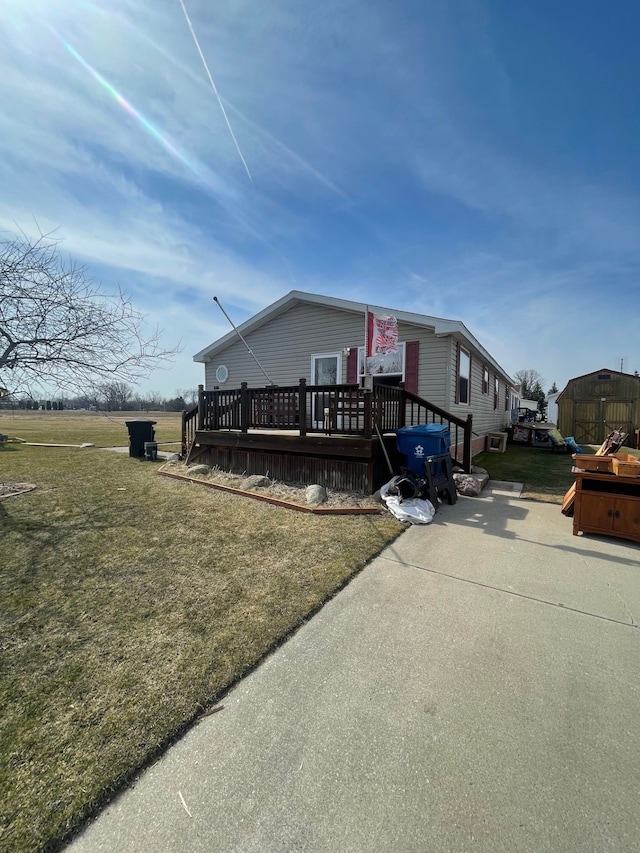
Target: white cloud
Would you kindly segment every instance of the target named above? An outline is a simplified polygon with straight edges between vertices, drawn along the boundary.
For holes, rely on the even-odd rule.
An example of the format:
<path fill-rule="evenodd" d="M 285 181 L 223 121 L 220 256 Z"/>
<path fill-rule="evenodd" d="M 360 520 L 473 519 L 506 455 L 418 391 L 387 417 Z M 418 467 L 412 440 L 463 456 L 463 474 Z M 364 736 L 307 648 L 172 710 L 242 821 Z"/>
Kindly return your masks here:
<path fill-rule="evenodd" d="M 188 0 L 188 10 L 254 180 L 248 179 L 203 70 L 178 3 L 147 0 L 4 0 L 0 13 L 3 84 L 0 90 L 0 229 L 57 229 L 65 249 L 97 270 L 107 286 L 120 282 L 187 346 L 188 358 L 227 329 L 211 316 L 211 296 L 219 295 L 239 322 L 294 287 L 463 320 L 508 371 L 533 366 L 551 379 L 587 371 L 583 361 L 621 347 L 640 364 L 636 341 L 637 308 L 628 305 L 623 322 L 614 321 L 615 300 L 601 301 L 612 285 L 627 287 L 638 267 L 637 234 L 640 212 L 635 191 L 586 170 L 578 158 L 570 163 L 513 147 L 509 133 L 521 107 L 516 81 L 511 79 L 491 37 L 491 17 L 485 3 L 469 2 L 462 17 L 450 3 L 431 0 L 400 13 L 398 5 L 358 0 L 332 0 L 316 5 L 283 0 L 269 2 Z M 146 129 L 64 45 L 64 40 L 153 126 Z M 154 129 L 189 162 L 170 155 Z"/>

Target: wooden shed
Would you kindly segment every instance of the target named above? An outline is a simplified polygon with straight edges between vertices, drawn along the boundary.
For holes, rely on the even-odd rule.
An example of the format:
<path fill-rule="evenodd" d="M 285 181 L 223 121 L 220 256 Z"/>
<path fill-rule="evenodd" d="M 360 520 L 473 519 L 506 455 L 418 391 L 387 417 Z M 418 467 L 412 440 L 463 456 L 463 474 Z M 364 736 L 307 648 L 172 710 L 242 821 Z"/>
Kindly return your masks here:
<path fill-rule="evenodd" d="M 629 434 L 627 444 L 633 447 L 635 432 L 640 426 L 640 377 L 608 369 L 602 369 L 570 380 L 557 398 L 558 416 L 558 427 L 563 436 L 573 436 L 578 444 L 591 444 L 600 445 L 611 431 L 618 430 Z"/>

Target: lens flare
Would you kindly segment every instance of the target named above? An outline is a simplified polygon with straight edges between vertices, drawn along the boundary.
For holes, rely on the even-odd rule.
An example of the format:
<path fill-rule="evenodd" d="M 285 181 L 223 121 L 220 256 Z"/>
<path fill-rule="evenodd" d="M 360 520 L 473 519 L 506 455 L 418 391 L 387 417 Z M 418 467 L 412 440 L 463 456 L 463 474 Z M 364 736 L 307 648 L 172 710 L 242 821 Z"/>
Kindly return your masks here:
<path fill-rule="evenodd" d="M 116 101 L 123 109 L 139 123 L 141 127 L 173 157 L 184 165 L 201 180 L 206 179 L 200 169 L 185 156 L 141 113 L 128 101 L 94 68 L 82 57 L 74 47 L 65 40 L 61 39 L 62 44 L 70 54 Z"/>

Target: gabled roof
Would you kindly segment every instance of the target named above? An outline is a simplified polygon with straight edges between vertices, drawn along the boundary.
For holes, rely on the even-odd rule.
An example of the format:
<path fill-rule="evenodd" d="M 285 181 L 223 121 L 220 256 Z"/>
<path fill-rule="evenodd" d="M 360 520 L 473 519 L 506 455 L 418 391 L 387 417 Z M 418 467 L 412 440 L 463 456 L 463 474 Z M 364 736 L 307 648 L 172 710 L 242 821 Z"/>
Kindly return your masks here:
<path fill-rule="evenodd" d="M 630 374 L 608 368 L 602 368 L 597 370 L 586 373 L 568 380 L 566 385 L 559 394 L 557 399 L 559 400 L 569 387 L 571 383 L 575 382 L 582 379 L 600 374 L 607 374 L 625 377 L 626 378 L 634 378 L 640 381 L 640 377 L 634 374 Z"/>
<path fill-rule="evenodd" d="M 397 310 L 387 307 L 368 304 L 327 296 L 292 290 L 282 298 L 247 320 L 236 328 L 244 336 L 256 330 L 297 304 L 312 304 L 363 315 L 368 310 L 377 314 L 391 314 L 399 321 L 419 327 L 432 328 L 437 336 L 456 335 L 470 345 L 513 386 L 512 379 L 460 321 L 443 319 L 427 315 Z M 237 340 L 237 333 L 232 330 L 193 356 L 195 362 L 206 363 Z"/>

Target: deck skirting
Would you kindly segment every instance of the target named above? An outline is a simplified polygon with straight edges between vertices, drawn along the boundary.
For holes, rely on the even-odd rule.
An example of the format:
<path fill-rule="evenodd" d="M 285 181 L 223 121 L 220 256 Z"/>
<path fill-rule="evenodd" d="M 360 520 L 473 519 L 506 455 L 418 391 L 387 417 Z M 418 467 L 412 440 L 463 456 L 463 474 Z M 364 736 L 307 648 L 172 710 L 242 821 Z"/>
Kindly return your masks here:
<path fill-rule="evenodd" d="M 262 474 L 283 482 L 306 485 L 317 484 L 336 491 L 350 491 L 371 494 L 391 477 L 380 440 L 351 436 L 338 436 L 283 434 L 252 432 L 245 433 L 228 431 L 196 431 L 193 451 L 188 458 L 188 463 L 199 462 L 237 474 Z M 382 437 L 393 466 L 400 464 L 395 445 L 395 435 Z"/>

